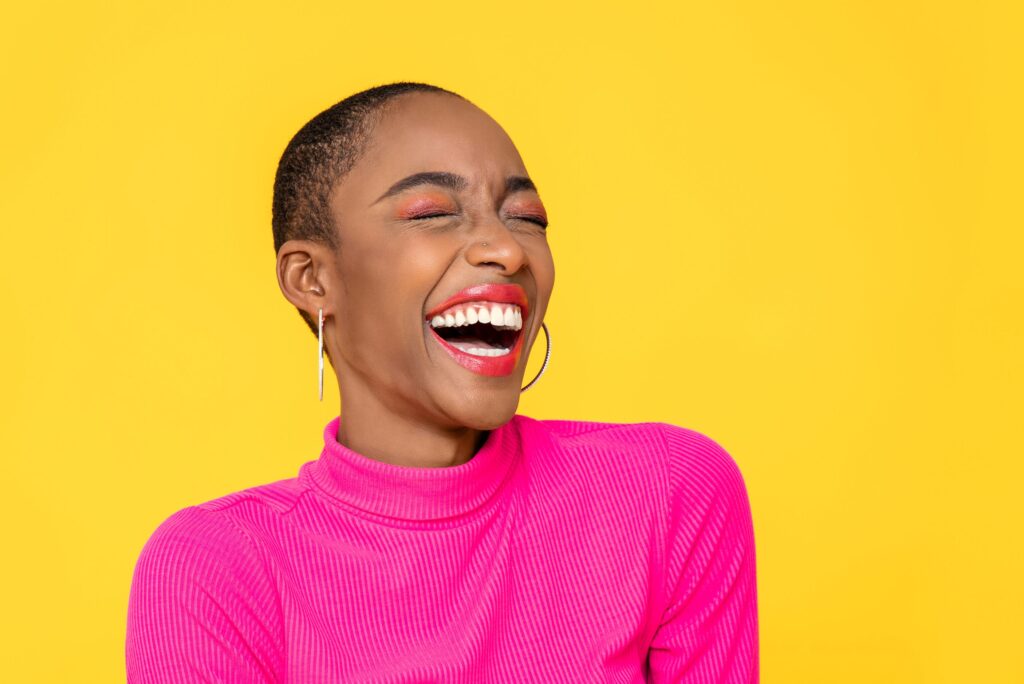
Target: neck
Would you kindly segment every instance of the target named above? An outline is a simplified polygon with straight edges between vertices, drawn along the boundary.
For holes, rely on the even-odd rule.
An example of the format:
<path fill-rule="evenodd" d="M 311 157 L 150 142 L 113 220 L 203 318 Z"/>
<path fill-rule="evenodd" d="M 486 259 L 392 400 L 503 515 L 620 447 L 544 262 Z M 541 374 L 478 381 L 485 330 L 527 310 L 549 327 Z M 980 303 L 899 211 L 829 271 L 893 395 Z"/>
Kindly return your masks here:
<path fill-rule="evenodd" d="M 469 461 L 487 439 L 487 431 L 466 427 L 448 428 L 426 420 L 399 414 L 392 409 L 383 405 L 374 393 L 360 387 L 344 386 L 342 390 L 343 398 L 337 437 L 337 441 L 352 450 L 375 460 L 400 466 L 434 468 L 460 465 Z"/>

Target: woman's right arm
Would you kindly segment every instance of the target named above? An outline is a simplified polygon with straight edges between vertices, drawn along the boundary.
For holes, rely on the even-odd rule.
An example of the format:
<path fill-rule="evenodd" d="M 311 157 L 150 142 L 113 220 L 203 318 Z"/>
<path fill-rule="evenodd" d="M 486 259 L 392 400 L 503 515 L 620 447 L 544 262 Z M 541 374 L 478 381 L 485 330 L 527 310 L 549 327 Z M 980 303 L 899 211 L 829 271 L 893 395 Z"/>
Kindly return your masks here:
<path fill-rule="evenodd" d="M 163 522 L 146 543 L 136 565 L 129 597 L 126 644 L 127 682 L 136 684 L 209 681 L 252 684 L 265 684 L 283 681 L 283 632 L 276 589 L 250 538 L 222 512 L 193 506 L 179 511 Z"/>

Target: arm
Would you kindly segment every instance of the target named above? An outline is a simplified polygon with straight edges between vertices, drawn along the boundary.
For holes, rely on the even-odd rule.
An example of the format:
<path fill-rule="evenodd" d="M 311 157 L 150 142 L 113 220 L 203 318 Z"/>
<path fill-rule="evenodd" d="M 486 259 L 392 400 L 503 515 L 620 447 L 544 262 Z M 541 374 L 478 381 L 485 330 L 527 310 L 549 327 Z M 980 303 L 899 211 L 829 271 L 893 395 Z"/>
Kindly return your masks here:
<path fill-rule="evenodd" d="M 759 680 L 759 651 L 755 551 L 751 511 L 744 481 L 736 463 L 719 444 L 697 432 L 665 423 L 664 432 L 669 458 L 669 530 L 666 583 L 669 591 L 665 610 L 649 651 L 650 682 L 660 684 L 756 684 Z"/>
<path fill-rule="evenodd" d="M 127 681 L 132 684 L 183 682 L 208 682 L 248 684 L 277 682 L 280 671 L 283 635 L 276 590 L 250 539 L 224 513 L 192 506 L 179 511 L 163 522 L 146 543 L 136 565 L 129 597 L 126 646 Z"/>

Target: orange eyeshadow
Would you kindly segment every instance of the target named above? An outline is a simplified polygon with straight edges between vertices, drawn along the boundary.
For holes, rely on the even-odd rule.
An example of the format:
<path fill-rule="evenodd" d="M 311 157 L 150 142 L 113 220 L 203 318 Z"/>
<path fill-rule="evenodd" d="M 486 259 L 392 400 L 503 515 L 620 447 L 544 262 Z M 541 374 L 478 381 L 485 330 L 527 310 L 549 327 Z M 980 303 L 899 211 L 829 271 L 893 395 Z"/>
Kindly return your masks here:
<path fill-rule="evenodd" d="M 420 193 L 402 200 L 398 205 L 397 210 L 400 218 L 412 218 L 439 213 L 456 213 L 457 208 L 448 196 L 441 193 L 431 193 Z"/>
<path fill-rule="evenodd" d="M 509 214 L 516 216 L 531 217 L 541 218 L 547 220 L 546 212 L 542 204 L 535 200 L 523 200 L 519 201 L 512 201 L 507 205 L 506 210 Z"/>

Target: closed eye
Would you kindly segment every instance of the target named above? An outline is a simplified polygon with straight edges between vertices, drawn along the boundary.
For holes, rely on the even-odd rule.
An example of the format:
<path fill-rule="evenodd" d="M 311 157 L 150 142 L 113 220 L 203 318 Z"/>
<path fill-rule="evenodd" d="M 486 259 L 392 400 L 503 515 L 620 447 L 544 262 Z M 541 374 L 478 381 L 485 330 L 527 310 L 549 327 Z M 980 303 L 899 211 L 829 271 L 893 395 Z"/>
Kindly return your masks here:
<path fill-rule="evenodd" d="M 420 220 L 443 217 L 451 216 L 454 214 L 443 212 L 431 212 L 423 214 L 407 217 L 411 220 Z"/>
<path fill-rule="evenodd" d="M 536 224 L 542 228 L 546 228 L 549 224 L 545 218 L 539 216 L 523 215 L 517 216 L 511 216 L 512 219 L 522 220 Z"/>

